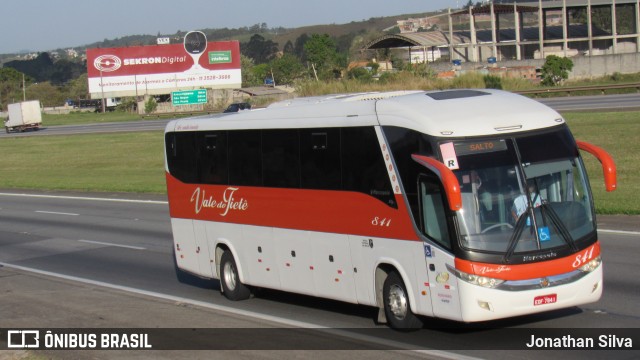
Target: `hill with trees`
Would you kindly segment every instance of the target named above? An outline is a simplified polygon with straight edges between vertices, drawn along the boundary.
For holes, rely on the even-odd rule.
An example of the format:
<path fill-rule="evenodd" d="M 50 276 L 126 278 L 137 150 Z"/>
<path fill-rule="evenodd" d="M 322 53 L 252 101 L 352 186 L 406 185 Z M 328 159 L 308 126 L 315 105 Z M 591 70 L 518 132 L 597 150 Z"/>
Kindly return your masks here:
<path fill-rule="evenodd" d="M 362 46 L 370 40 L 383 34 L 383 30 L 394 27 L 397 20 L 413 17 L 425 17 L 428 13 L 373 18 L 342 24 L 317 25 L 290 29 L 280 27 L 271 29 L 264 23 L 233 29 L 202 29 L 209 41 L 239 40 L 241 44 L 243 75 L 243 86 L 261 85 L 266 77 L 274 77 L 278 84 L 292 84 L 297 80 L 307 78 L 330 79 L 340 76 L 349 61 L 358 58 Z M 40 99 L 44 106 L 61 106 L 67 98 L 76 99 L 87 98 L 86 61 L 83 56 L 66 56 L 66 50 L 59 49 L 48 52 L 42 52 L 29 59 L 23 59 L 14 54 L 0 54 L 0 109 L 5 109 L 8 103 L 22 100 L 25 93 L 27 99 Z M 174 34 L 132 35 L 114 39 L 109 39 L 73 48 L 76 53 L 83 54 L 87 48 L 98 48 L 155 45 L 158 37 L 168 37 L 171 43 L 180 43 L 187 31 L 178 31 Z"/>

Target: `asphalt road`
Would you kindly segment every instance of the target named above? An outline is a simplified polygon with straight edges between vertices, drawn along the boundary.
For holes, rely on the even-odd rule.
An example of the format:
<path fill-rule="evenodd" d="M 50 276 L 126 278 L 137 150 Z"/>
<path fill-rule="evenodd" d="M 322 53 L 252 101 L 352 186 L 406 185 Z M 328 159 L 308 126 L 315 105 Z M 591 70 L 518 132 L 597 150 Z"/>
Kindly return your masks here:
<path fill-rule="evenodd" d="M 423 330 L 408 334 L 388 333 L 385 327 L 374 324 L 376 309 L 275 291 L 263 291 L 249 301 L 231 302 L 220 295 L 217 281 L 195 280 L 187 284 L 176 281 L 171 253 L 172 243 L 167 204 L 162 196 L 53 193 L 37 193 L 23 194 L 4 192 L 0 195 L 0 263 L 10 269 L 29 272 L 39 271 L 46 275 L 102 287 L 117 289 L 133 296 L 144 296 L 190 304 L 205 311 L 212 309 L 244 319 L 259 319 L 272 322 L 280 327 L 325 327 L 335 329 L 365 329 L 367 342 L 374 346 L 389 340 L 404 343 L 418 342 L 422 339 L 437 339 L 439 345 L 447 349 L 460 349 L 464 343 L 480 336 L 504 336 L 504 331 L 484 329 L 487 325 L 466 325 L 439 320 L 430 320 Z M 592 328 L 605 330 L 611 328 L 640 328 L 640 317 L 636 309 L 640 300 L 640 263 L 636 260 L 640 250 L 640 222 L 637 217 L 601 216 L 599 220 L 605 270 L 605 288 L 603 297 L 599 302 L 581 307 L 493 322 L 489 326 L 509 329 Z M 545 359 L 602 358 L 603 352 L 509 351 L 461 351 L 447 350 L 445 357 L 471 356 L 475 357 L 537 359 L 543 354 Z M 612 358 L 638 358 L 639 352 L 616 351 L 606 355 Z M 14 311 L 0 305 L 0 320 L 2 311 Z M 147 317 L 143 308 L 137 316 Z M 432 353 L 426 352 L 427 357 L 440 357 Z M 56 327 L 66 327 L 64 320 Z M 106 303 L 99 306 L 111 307 Z"/>
<path fill-rule="evenodd" d="M 143 120 L 127 122 L 103 123 L 76 125 L 46 126 L 46 121 L 39 130 L 34 130 L 22 132 L 15 132 L 7 133 L 3 131 L 0 134 L 0 138 L 7 137 L 41 136 L 62 135 L 88 134 L 101 133 L 135 132 L 144 131 L 158 131 L 163 130 L 171 119 L 156 119 L 152 120 Z"/>
<path fill-rule="evenodd" d="M 145 120 L 117 123 L 108 123 L 96 124 L 55 126 L 47 127 L 46 124 L 38 131 L 30 131 L 22 133 L 10 133 L 0 132 L 0 139 L 4 137 L 39 136 L 54 135 L 65 135 L 95 133 L 109 133 L 126 132 L 149 131 L 158 131 L 163 130 L 171 119 L 159 119 L 157 120 Z M 537 99 L 541 102 L 558 111 L 583 111 L 606 110 L 636 110 L 640 109 L 640 92 L 635 94 L 563 97 L 544 99 Z"/>
<path fill-rule="evenodd" d="M 583 111 L 606 110 L 640 110 L 640 92 L 633 94 L 610 95 L 598 96 L 582 96 L 560 97 L 544 99 L 537 100 L 558 111 Z"/>

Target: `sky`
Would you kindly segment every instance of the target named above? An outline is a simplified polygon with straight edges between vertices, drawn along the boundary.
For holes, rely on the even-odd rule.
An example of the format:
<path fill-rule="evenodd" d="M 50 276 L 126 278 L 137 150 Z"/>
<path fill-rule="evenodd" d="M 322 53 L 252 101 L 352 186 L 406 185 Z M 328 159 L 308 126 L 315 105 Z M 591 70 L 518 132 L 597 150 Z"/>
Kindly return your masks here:
<path fill-rule="evenodd" d="M 15 53 L 23 50 L 42 51 L 81 46 L 107 39 L 113 39 L 129 35 L 142 35 L 173 34 L 177 32 L 210 28 L 236 28 L 264 23 L 270 28 L 282 26 L 288 28 L 324 24 L 341 24 L 377 17 L 426 12 L 450 7 L 455 8 L 464 2 L 459 0 L 249 0 L 107 0 L 100 1 L 86 0 L 20 0 L 3 2 L 0 6 L 2 17 L 0 21 L 0 54 Z"/>

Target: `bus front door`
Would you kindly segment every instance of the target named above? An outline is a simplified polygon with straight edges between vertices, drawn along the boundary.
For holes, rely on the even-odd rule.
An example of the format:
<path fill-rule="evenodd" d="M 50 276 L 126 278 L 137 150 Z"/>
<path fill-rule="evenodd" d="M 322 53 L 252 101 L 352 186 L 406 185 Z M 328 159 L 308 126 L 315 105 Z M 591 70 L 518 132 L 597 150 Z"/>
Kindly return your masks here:
<path fill-rule="evenodd" d="M 447 215 L 447 201 L 439 179 L 434 176 L 421 176 L 419 180 L 420 222 L 421 231 L 424 238 L 423 242 L 426 265 L 428 270 L 429 286 L 434 316 L 445 318 L 455 318 L 459 316 L 460 311 L 457 287 L 457 279 L 454 274 L 449 272 L 449 268 L 455 268 L 454 257 L 450 250 L 452 248 L 449 221 Z"/>

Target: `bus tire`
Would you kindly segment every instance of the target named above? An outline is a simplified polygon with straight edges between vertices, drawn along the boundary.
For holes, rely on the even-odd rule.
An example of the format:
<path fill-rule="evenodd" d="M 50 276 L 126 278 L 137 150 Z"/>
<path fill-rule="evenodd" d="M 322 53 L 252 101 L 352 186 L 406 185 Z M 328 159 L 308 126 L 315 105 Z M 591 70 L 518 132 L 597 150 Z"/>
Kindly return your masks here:
<path fill-rule="evenodd" d="M 385 280 L 383 287 L 383 299 L 384 309 L 387 321 L 391 328 L 402 330 L 413 330 L 422 328 L 423 324 L 421 320 L 411 311 L 408 294 L 403 281 L 399 274 L 395 271 L 391 271 Z"/>
<path fill-rule="evenodd" d="M 236 301 L 248 299 L 251 294 L 250 289 L 245 285 L 241 283 L 235 260 L 231 252 L 229 251 L 224 251 L 221 257 L 220 270 L 220 283 L 222 291 L 225 297 L 232 301 Z"/>

